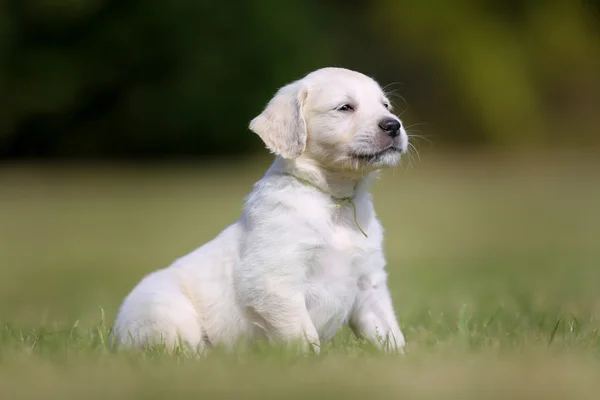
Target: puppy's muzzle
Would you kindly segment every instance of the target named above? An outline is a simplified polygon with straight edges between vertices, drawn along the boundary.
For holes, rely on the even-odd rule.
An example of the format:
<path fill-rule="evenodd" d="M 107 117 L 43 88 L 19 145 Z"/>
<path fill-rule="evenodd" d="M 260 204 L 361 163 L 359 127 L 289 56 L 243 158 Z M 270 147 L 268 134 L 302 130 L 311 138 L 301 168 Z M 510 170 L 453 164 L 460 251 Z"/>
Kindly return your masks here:
<path fill-rule="evenodd" d="M 381 121 L 380 120 L 379 126 L 386 134 L 392 138 L 399 136 L 400 132 L 401 125 L 399 121 L 397 119 L 389 118 Z"/>

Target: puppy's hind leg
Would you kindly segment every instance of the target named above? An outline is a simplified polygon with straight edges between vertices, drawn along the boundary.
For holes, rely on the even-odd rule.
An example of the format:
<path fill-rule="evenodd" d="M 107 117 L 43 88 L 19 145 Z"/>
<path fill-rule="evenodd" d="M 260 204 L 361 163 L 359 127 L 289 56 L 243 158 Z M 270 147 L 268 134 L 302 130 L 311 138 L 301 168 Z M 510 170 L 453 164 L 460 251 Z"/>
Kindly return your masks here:
<path fill-rule="evenodd" d="M 157 273 L 149 276 L 136 287 L 125 300 L 118 314 L 110 339 L 111 345 L 120 348 L 133 348 L 137 349 L 157 346 L 164 347 L 169 353 L 179 349 L 195 352 L 204 352 L 206 342 L 196 307 L 190 298 L 184 294 L 175 280 L 163 270 L 160 275 Z"/>

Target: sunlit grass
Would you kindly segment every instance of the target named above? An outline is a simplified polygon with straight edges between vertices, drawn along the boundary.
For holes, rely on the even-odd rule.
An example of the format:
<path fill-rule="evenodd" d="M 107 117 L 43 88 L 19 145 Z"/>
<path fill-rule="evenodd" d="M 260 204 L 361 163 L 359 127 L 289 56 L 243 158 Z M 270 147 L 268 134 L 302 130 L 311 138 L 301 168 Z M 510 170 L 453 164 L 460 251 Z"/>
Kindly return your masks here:
<path fill-rule="evenodd" d="M 166 265 L 211 238 L 239 216 L 244 197 L 267 166 L 266 161 L 218 166 L 2 166 L 0 172 L 0 399 L 39 397 L 185 398 L 190 397 L 323 398 L 359 397 L 494 398 L 596 398 L 600 390 L 600 321 L 600 163 L 589 158 L 546 155 L 490 156 L 422 154 L 422 160 L 410 167 L 386 172 L 373 188 L 377 212 L 386 229 L 386 250 L 390 282 L 398 315 L 410 347 L 404 357 L 383 356 L 344 330 L 316 356 L 300 357 L 288 351 L 258 345 L 228 353 L 218 349 L 200 360 L 181 350 L 169 355 L 160 346 L 139 354 L 116 353 L 109 348 L 106 340 L 118 306 L 131 287 L 146 273 Z"/>

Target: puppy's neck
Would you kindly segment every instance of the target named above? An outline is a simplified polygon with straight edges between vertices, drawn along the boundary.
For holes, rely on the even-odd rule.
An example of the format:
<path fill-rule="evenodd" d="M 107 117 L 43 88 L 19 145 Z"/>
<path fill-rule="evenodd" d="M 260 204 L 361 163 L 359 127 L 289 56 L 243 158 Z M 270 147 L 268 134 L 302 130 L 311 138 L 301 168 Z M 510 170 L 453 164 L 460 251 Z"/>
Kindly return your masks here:
<path fill-rule="evenodd" d="M 363 194 L 368 192 L 370 186 L 376 175 L 374 172 L 367 173 L 331 171 L 325 168 L 312 160 L 300 157 L 290 160 L 277 157 L 267 173 L 267 174 L 278 173 L 283 173 L 291 175 L 306 181 L 335 198 L 358 198 Z"/>

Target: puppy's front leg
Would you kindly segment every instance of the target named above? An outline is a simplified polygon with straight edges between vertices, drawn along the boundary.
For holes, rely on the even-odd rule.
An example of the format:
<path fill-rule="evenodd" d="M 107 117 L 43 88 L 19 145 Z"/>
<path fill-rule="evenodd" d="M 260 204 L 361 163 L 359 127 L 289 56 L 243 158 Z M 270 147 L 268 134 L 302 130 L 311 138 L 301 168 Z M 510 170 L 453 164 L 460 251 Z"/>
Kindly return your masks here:
<path fill-rule="evenodd" d="M 274 292 L 264 292 L 259 296 L 261 300 L 246 308 L 250 311 L 250 317 L 253 323 L 261 329 L 271 342 L 281 342 L 289 344 L 300 344 L 302 351 L 306 353 L 311 350 L 318 354 L 320 350 L 320 343 L 318 334 L 305 305 L 304 296 L 300 293 L 293 295 L 280 295 Z"/>
<path fill-rule="evenodd" d="M 403 353 L 405 344 L 404 336 L 401 331 L 395 315 L 391 298 L 387 285 L 385 271 L 381 270 L 371 274 L 363 276 L 359 281 L 359 292 L 350 319 L 350 324 L 356 336 L 365 338 L 375 344 L 380 348 L 387 351 Z"/>
<path fill-rule="evenodd" d="M 314 236 L 313 226 L 296 223 L 297 216 L 284 207 L 287 213 L 280 214 L 279 206 L 275 206 L 276 214 L 266 209 L 259 213 L 262 218 L 249 219 L 246 223 L 250 230 L 246 238 L 243 254 L 233 278 L 237 297 L 239 302 L 253 326 L 251 335 L 258 338 L 266 336 L 270 341 L 294 345 L 299 344 L 305 352 L 311 349 L 318 353 L 320 349 L 319 336 L 307 308 L 305 298 L 307 270 L 314 255 L 314 247 L 319 244 L 310 238 Z M 282 224 L 280 218 L 288 218 L 293 222 Z"/>

